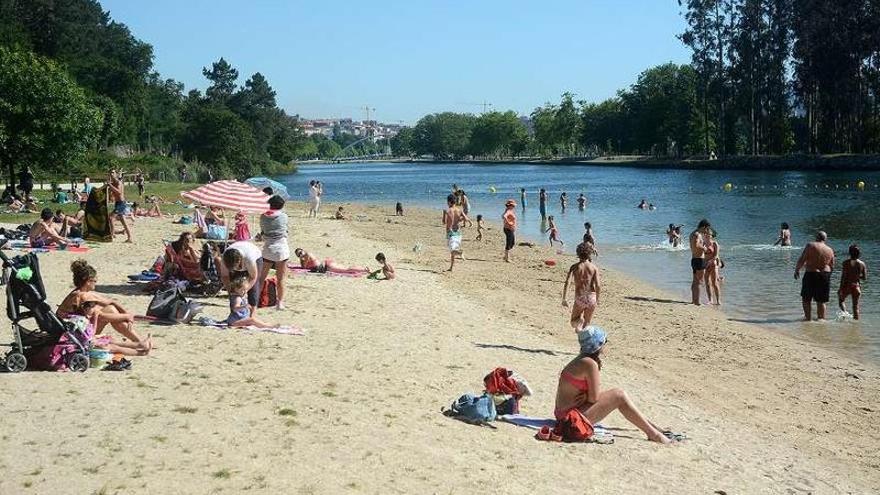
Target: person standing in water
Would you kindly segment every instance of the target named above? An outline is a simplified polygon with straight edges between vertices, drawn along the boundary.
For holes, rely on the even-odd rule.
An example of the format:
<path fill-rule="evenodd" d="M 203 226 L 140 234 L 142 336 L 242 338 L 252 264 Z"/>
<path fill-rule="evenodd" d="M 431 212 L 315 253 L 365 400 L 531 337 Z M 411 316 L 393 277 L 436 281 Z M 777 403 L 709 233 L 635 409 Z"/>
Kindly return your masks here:
<path fill-rule="evenodd" d="M 560 201 L 561 209 L 562 213 L 564 213 L 566 209 L 567 205 L 567 193 L 563 191 L 560 196 Z"/>
<path fill-rule="evenodd" d="M 541 188 L 539 192 L 539 209 L 542 220 L 542 222 L 546 222 L 546 208 L 547 194 L 545 189 Z"/>
<path fill-rule="evenodd" d="M 717 234 L 713 229 L 707 238 L 705 279 L 707 293 L 710 304 L 721 305 L 720 299 L 721 295 L 721 278 L 720 271 L 724 264 L 720 258 L 720 248 L 716 239 Z"/>
<path fill-rule="evenodd" d="M 520 190 L 521 196 L 521 207 L 524 211 L 525 210 L 527 205 L 527 194 L 525 188 L 521 188 Z"/>
<path fill-rule="evenodd" d="M 854 319 L 858 320 L 860 317 L 860 311 L 861 281 L 867 281 L 867 268 L 865 263 L 860 259 L 860 248 L 854 244 L 849 247 L 850 259 L 843 262 L 840 286 L 838 291 L 839 305 L 841 311 L 846 311 L 844 303 L 848 296 L 852 295 L 853 313 Z"/>
<path fill-rule="evenodd" d="M 787 247 L 791 246 L 791 234 L 789 224 L 785 222 L 782 222 L 778 238 L 774 244 L 774 246 L 778 245 L 783 247 Z"/>
<path fill-rule="evenodd" d="M 453 269 L 456 256 L 462 256 L 462 236 L 460 230 L 464 223 L 468 221 L 468 218 L 456 204 L 456 198 L 454 194 L 447 195 L 447 208 L 443 213 L 443 221 L 446 233 L 447 241 L 447 246 L 450 252 L 450 268 L 446 271 L 452 271 Z"/>
<path fill-rule="evenodd" d="M 584 211 L 586 206 L 587 200 L 583 193 L 581 193 L 577 199 L 578 207 L 579 211 Z"/>
<path fill-rule="evenodd" d="M 700 287 L 703 283 L 705 279 L 706 261 L 706 254 L 711 225 L 707 219 L 702 219 L 698 224 L 697 229 L 692 232 L 689 237 L 690 249 L 692 254 L 691 263 L 693 277 L 691 286 L 692 298 L 692 304 L 696 305 L 700 305 Z"/>
<path fill-rule="evenodd" d="M 515 233 L 517 225 L 517 220 L 515 212 L 515 208 L 516 204 L 514 200 L 508 199 L 505 204 L 506 210 L 502 216 L 503 222 L 503 229 L 505 236 L 505 244 L 504 261 L 510 263 L 510 253 L 515 244 Z"/>
<path fill-rule="evenodd" d="M 830 281 L 834 263 L 834 251 L 826 244 L 827 235 L 823 230 L 816 233 L 815 241 L 808 243 L 804 248 L 795 268 L 794 278 L 798 280 L 802 267 L 805 271 L 802 282 L 801 295 L 805 321 L 811 321 L 811 304 L 814 299 L 817 307 L 817 316 L 818 320 L 824 320 L 826 315 L 826 307 L 830 294 Z"/>

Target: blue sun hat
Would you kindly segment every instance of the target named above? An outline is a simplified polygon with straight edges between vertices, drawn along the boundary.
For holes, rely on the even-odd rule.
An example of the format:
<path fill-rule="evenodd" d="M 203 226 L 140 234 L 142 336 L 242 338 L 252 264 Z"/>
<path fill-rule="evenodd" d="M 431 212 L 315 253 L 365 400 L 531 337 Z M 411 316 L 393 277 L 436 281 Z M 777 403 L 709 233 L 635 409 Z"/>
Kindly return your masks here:
<path fill-rule="evenodd" d="M 606 332 L 598 326 L 592 325 L 586 327 L 578 333 L 578 339 L 580 347 L 580 355 L 588 355 L 593 354 L 601 348 L 606 343 L 607 337 Z"/>

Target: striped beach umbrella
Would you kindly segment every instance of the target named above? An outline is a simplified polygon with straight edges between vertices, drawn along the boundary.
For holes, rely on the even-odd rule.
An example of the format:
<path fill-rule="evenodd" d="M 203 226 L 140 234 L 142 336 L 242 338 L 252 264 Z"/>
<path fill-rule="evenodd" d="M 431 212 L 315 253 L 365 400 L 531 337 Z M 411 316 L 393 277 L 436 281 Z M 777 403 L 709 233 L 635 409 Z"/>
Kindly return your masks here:
<path fill-rule="evenodd" d="M 232 180 L 221 180 L 201 186 L 193 190 L 181 193 L 182 197 L 206 206 L 214 206 L 231 210 L 240 210 L 253 213 L 261 213 L 268 209 L 267 201 L 270 197 L 255 187 Z"/>

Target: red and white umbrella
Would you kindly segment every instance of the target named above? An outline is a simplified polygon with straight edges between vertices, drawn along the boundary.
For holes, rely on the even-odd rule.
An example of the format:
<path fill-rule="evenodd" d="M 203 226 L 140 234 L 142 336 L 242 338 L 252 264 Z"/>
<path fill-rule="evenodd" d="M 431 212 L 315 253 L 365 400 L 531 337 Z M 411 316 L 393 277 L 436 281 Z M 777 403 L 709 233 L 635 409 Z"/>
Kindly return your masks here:
<path fill-rule="evenodd" d="M 190 191 L 181 193 L 181 197 L 209 206 L 216 206 L 224 209 L 237 210 L 254 213 L 261 213 L 268 209 L 267 203 L 269 196 L 260 190 L 252 186 L 232 180 L 222 180 L 207 184 Z"/>

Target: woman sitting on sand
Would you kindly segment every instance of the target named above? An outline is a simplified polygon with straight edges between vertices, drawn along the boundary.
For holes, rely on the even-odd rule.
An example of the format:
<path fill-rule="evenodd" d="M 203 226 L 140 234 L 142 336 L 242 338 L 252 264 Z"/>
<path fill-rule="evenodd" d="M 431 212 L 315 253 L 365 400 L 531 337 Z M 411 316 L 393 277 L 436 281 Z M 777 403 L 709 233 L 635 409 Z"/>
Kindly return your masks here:
<path fill-rule="evenodd" d="M 301 267 L 308 270 L 313 273 L 325 273 L 329 272 L 336 273 L 356 273 L 369 272 L 367 268 L 345 267 L 337 266 L 331 258 L 326 258 L 323 262 L 319 262 L 317 257 L 305 251 L 301 247 L 294 250 L 294 254 L 300 261 Z"/>
<path fill-rule="evenodd" d="M 601 358 L 607 341 L 605 332 L 600 327 L 590 326 L 578 333 L 580 353 L 576 358 L 567 364 L 560 374 L 554 412 L 557 419 L 561 421 L 572 410 L 579 411 L 590 424 L 595 425 L 615 410 L 619 410 L 626 419 L 645 433 L 650 441 L 661 443 L 670 443 L 670 439 L 654 425 L 646 419 L 623 390 L 616 389 L 601 390 L 600 380 Z"/>
<path fill-rule="evenodd" d="M 195 247 L 196 240 L 194 234 L 189 232 L 182 232 L 177 241 L 172 242 L 166 247 L 165 254 L 165 259 L 164 280 L 173 277 L 195 283 L 204 281 L 205 277 L 200 266 L 200 256 Z"/>
<path fill-rule="evenodd" d="M 152 203 L 150 207 L 146 209 L 140 207 L 139 202 L 134 202 L 132 205 L 132 215 L 136 217 L 161 217 L 162 213 L 158 203 Z"/>
<path fill-rule="evenodd" d="M 141 349 L 147 350 L 150 346 L 149 341 L 141 338 L 133 329 L 134 315 L 130 313 L 117 302 L 103 296 L 95 291 L 97 276 L 96 270 L 84 260 L 80 259 L 71 263 L 71 269 L 75 289 L 68 294 L 58 307 L 56 313 L 59 317 L 64 318 L 73 314 L 78 314 L 81 310 L 83 303 L 94 302 L 99 308 L 96 323 L 96 335 L 101 334 L 105 326 L 109 324 L 118 332 L 133 342 L 142 344 Z"/>

